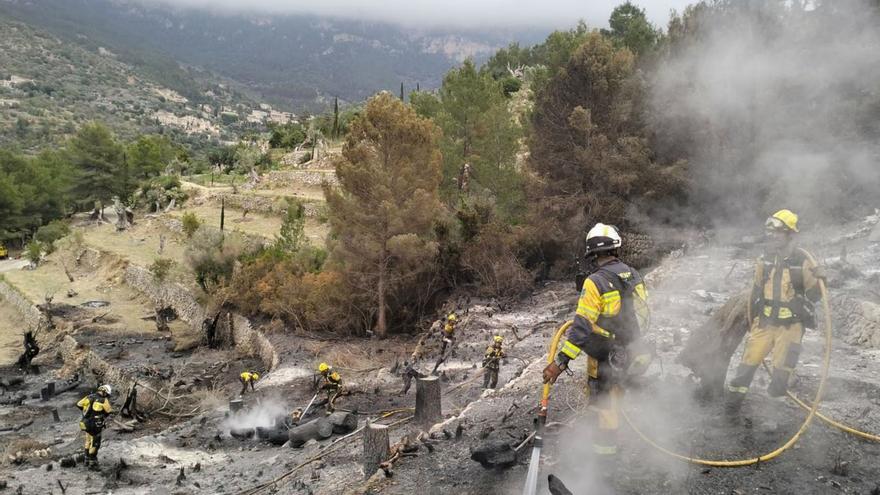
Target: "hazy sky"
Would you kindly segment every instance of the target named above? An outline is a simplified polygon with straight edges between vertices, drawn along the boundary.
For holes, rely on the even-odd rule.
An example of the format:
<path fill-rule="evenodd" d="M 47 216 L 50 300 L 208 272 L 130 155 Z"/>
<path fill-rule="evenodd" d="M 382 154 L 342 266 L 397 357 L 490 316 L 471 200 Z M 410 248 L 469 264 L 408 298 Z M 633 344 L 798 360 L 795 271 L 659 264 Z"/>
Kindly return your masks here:
<path fill-rule="evenodd" d="M 477 28 L 481 26 L 504 27 L 570 27 L 582 18 L 591 26 L 605 26 L 611 10 L 625 0 L 317 0 L 137 0 L 146 3 L 161 3 L 187 7 L 195 7 L 215 10 L 257 11 L 270 13 L 287 12 L 339 16 L 350 18 L 393 22 L 414 27 L 437 26 L 451 26 Z M 671 9 L 681 10 L 696 0 L 643 0 L 633 2 L 645 9 L 652 22 L 659 26 L 665 27 Z"/>

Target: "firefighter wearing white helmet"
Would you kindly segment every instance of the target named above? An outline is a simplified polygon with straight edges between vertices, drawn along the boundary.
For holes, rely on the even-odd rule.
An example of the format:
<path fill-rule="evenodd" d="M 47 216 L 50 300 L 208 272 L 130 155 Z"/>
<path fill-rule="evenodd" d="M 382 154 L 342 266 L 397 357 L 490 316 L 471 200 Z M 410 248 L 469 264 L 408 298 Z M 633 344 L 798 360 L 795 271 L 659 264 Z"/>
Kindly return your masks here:
<path fill-rule="evenodd" d="M 772 353 L 772 369 L 768 395 L 776 397 L 786 395 L 790 377 L 799 359 L 804 328 L 815 328 L 813 303 L 819 299 L 818 279 L 824 278 L 824 272 L 812 262 L 812 257 L 804 250 L 796 247 L 795 241 L 798 231 L 798 216 L 790 210 L 784 209 L 776 212 L 765 220 L 766 249 L 756 262 L 755 272 L 749 309 L 750 331 L 742 358 L 735 377 L 729 382 L 728 389 L 727 408 L 729 413 L 736 413 L 744 399 L 757 369 L 767 355 Z"/>
<path fill-rule="evenodd" d="M 84 465 L 93 471 L 98 469 L 97 453 L 101 446 L 101 435 L 104 428 L 106 419 L 112 411 L 109 398 L 112 393 L 112 387 L 108 384 L 99 386 L 95 393 L 90 394 L 80 400 L 76 405 L 81 410 L 82 414 L 79 425 L 85 436 L 84 448 L 85 460 Z"/>
<path fill-rule="evenodd" d="M 615 457 L 619 419 L 618 401 L 621 381 L 631 373 L 643 373 L 651 360 L 651 354 L 641 342 L 641 332 L 647 324 L 647 293 L 641 275 L 618 258 L 622 240 L 615 226 L 598 223 L 586 234 L 587 260 L 591 271 L 583 282 L 574 321 L 555 360 L 544 369 L 543 376 L 545 383 L 553 383 L 570 362 L 583 353 L 588 356 L 587 368 L 590 398 L 598 413 L 598 428 L 593 437 L 593 448 L 596 455 L 610 462 Z"/>

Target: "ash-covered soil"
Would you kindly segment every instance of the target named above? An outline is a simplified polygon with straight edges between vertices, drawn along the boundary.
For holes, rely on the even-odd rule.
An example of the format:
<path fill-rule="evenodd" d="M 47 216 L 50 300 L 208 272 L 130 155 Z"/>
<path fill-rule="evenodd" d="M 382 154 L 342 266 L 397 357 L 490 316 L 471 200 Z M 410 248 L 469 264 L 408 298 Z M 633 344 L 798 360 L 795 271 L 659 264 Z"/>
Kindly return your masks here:
<path fill-rule="evenodd" d="M 132 433 L 111 432 L 105 436 L 102 473 L 58 466 L 58 459 L 77 447 L 76 412 L 67 408 L 60 424 L 39 426 L 63 441 L 50 457 L 2 467 L 0 477 L 12 491 L 22 487 L 22 493 L 60 493 L 59 479 L 70 493 L 111 493 L 446 494 L 521 494 L 532 445 L 523 444 L 512 467 L 487 469 L 470 458 L 472 449 L 496 440 L 518 447 L 529 435 L 540 396 L 540 376 L 547 344 L 556 327 L 573 314 L 577 294 L 571 282 L 557 282 L 542 287 L 528 299 L 502 309 L 490 302 L 473 300 L 461 324 L 455 356 L 442 365 L 444 422 L 417 439 L 422 428 L 405 421 L 415 401 L 415 385 L 405 397 L 398 394 L 403 382 L 392 370 L 413 348 L 418 339 L 320 341 L 301 336 L 269 335 L 281 355 L 281 365 L 260 383 L 255 393 L 245 395 L 245 413 L 229 415 L 227 401 L 239 392 L 234 372 L 245 363 L 231 361 L 213 406 L 194 418 L 182 418 L 158 431 L 145 428 Z M 651 336 L 661 355 L 646 375 L 629 387 L 621 405 L 638 428 L 663 447 L 686 456 L 719 460 L 750 458 L 773 451 L 785 443 L 800 426 L 807 414 L 788 399 L 770 399 L 765 392 L 768 377 L 760 371 L 739 417 L 727 418 L 719 401 L 698 401 L 690 371 L 675 362 L 688 337 L 731 295 L 749 285 L 756 245 L 718 235 L 711 245 L 693 246 L 669 256 L 648 276 L 652 310 Z M 572 376 L 564 375 L 554 389 L 542 458 L 539 493 L 547 493 L 546 475 L 555 474 L 575 493 L 854 493 L 871 494 L 880 491 L 880 446 L 834 429 L 815 419 L 800 440 L 777 458 L 746 468 L 713 468 L 689 464 L 657 451 L 620 419 L 621 453 L 615 465 L 599 465 L 590 452 L 590 430 L 596 420 L 584 397 L 584 360 L 578 360 Z M 232 428 L 272 425 L 274 417 L 306 404 L 311 397 L 312 369 L 317 362 L 336 360 L 351 393 L 341 398 L 337 407 L 358 412 L 361 426 L 367 419 L 391 425 L 391 443 L 406 437 L 418 448 L 393 464 L 391 476 L 366 480 L 361 466 L 362 444 L 358 435 L 342 441 L 338 435 L 297 448 L 273 445 L 258 438 L 239 439 L 229 435 Z M 880 434 L 880 351 L 851 337 L 853 316 L 835 314 L 834 346 L 822 412 L 853 427 Z M 880 248 L 860 235 L 845 237 L 862 226 L 804 235 L 803 244 L 828 266 L 834 312 L 841 296 L 876 304 L 880 298 L 873 289 L 880 266 Z M 807 401 L 813 398 L 821 369 L 823 334 L 815 330 L 807 333 L 793 391 Z M 503 334 L 509 358 L 502 368 L 498 391 L 483 391 L 479 363 L 493 334 Z M 0 423 L 10 424 L 20 420 L 4 405 Z M 430 357 L 418 365 L 424 373 L 434 366 Z M 67 399 L 58 397 L 59 412 Z M 65 395 L 73 402 L 79 391 Z M 736 353 L 731 368 L 740 361 Z"/>

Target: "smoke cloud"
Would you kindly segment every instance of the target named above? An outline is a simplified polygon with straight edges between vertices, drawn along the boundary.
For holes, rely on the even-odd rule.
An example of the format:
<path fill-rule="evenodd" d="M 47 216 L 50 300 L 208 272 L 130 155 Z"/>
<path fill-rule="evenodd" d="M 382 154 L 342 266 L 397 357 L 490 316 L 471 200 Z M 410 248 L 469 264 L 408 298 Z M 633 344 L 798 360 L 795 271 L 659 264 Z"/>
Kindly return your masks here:
<path fill-rule="evenodd" d="M 417 2 L 397 0 L 380 1 L 346 0 L 328 0 L 321 2 L 311 2 L 288 0 L 135 0 L 145 4 L 158 4 L 186 8 L 196 8 L 224 12 L 241 12 L 310 14 L 400 24 L 410 27 L 458 27 L 469 28 L 492 27 L 536 27 L 567 28 L 582 19 L 595 26 L 605 26 L 610 13 L 623 0 L 599 0 L 588 2 L 576 0 L 553 0 L 539 4 L 525 0 L 483 0 L 476 2 L 464 0 L 426 0 Z M 637 3 L 645 9 L 653 23 L 664 25 L 672 8 L 680 9 L 688 4 L 688 0 L 645 0 Z"/>
<path fill-rule="evenodd" d="M 237 430 L 261 427 L 267 428 L 275 426 L 275 418 L 282 416 L 286 416 L 289 412 L 289 408 L 283 403 L 275 399 L 269 399 L 255 403 L 249 404 L 248 408 L 231 415 L 224 422 L 223 429 L 227 431 L 233 429 Z"/>
<path fill-rule="evenodd" d="M 658 130 L 657 150 L 668 157 L 689 158 L 697 193 L 697 204 L 714 206 L 708 215 L 726 222 L 733 218 L 754 221 L 781 207 L 794 209 L 814 221 L 852 217 L 855 206 L 878 201 L 879 180 L 880 95 L 876 81 L 880 80 L 880 23 L 875 2 L 846 1 L 816 2 L 809 9 L 767 1 L 731 2 L 722 7 L 706 8 L 691 17 L 697 33 L 671 45 L 671 55 L 661 63 L 652 80 L 653 127 Z"/>

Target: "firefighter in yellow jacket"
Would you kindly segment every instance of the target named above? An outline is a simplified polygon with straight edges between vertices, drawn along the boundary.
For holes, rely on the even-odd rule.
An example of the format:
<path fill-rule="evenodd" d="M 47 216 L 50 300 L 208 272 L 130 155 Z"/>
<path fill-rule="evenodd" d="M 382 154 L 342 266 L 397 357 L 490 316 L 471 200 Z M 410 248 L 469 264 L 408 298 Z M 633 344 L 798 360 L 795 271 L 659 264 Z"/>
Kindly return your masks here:
<path fill-rule="evenodd" d="M 81 399 L 76 405 L 83 413 L 79 425 L 85 436 L 84 450 L 85 458 L 85 466 L 93 470 L 98 470 L 97 454 L 101 446 L 101 437 L 107 417 L 112 411 L 109 397 L 112 393 L 112 386 L 104 384 L 100 386 L 97 391 Z"/>
<path fill-rule="evenodd" d="M 553 383 L 562 372 L 568 368 L 570 362 L 584 352 L 588 357 L 587 369 L 591 407 L 598 413 L 598 427 L 593 436 L 593 451 L 602 460 L 611 461 L 616 458 L 620 386 L 627 376 L 643 373 L 651 362 L 652 356 L 641 343 L 641 330 L 646 328 L 648 319 L 647 292 L 640 274 L 617 258 L 622 241 L 615 227 L 598 223 L 587 234 L 587 259 L 590 273 L 583 282 L 574 321 L 555 360 L 543 370 L 544 383 Z"/>
<path fill-rule="evenodd" d="M 242 385 L 242 388 L 239 395 L 244 395 L 246 392 L 249 385 L 252 391 L 256 390 L 255 389 L 255 383 L 259 381 L 260 377 L 259 373 L 250 370 L 246 370 L 239 375 L 239 380 Z"/>
<path fill-rule="evenodd" d="M 342 381 L 341 376 L 326 363 L 323 362 L 319 364 L 318 370 L 323 380 L 323 382 L 320 387 L 321 389 L 326 391 L 327 395 L 326 400 L 326 406 L 327 412 L 333 412 L 335 408 L 335 402 L 342 390 Z"/>
<path fill-rule="evenodd" d="M 818 279 L 824 277 L 824 273 L 813 262 L 807 252 L 795 246 L 795 237 L 798 232 L 798 216 L 789 210 L 782 209 L 771 216 L 765 222 L 767 247 L 764 254 L 757 260 L 749 309 L 751 326 L 742 359 L 735 376 L 728 384 L 728 412 L 737 412 L 748 391 L 756 371 L 766 356 L 772 353 L 772 369 L 768 395 L 776 397 L 786 394 L 790 377 L 799 359 L 804 328 L 815 328 L 813 303 L 820 298 Z"/>
<path fill-rule="evenodd" d="M 506 353 L 502 350 L 503 337 L 497 334 L 493 339 L 493 343 L 487 347 L 482 365 L 485 369 L 483 389 L 488 388 L 495 389 L 497 385 L 501 362 L 502 359 L 506 358 Z"/>

